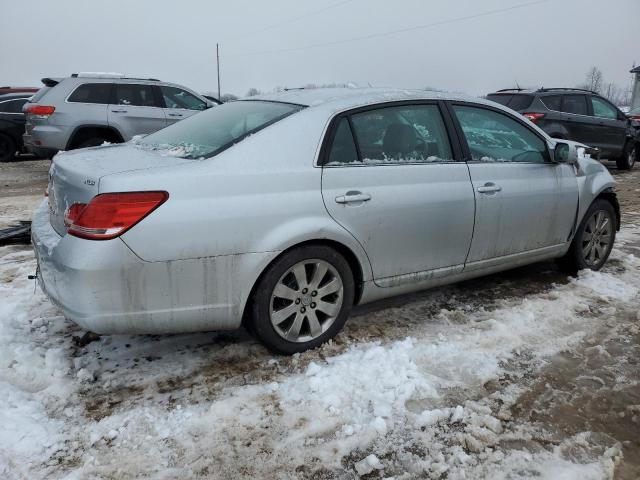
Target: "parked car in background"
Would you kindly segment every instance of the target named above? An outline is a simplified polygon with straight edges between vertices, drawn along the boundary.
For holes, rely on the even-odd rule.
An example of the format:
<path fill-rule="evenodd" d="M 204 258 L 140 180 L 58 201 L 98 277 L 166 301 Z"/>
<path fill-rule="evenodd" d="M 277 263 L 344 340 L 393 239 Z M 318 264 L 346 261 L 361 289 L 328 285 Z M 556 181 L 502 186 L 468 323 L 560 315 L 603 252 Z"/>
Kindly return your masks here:
<path fill-rule="evenodd" d="M 61 150 L 69 150 L 99 145 L 105 142 L 118 143 L 130 140 L 134 135 L 149 134 L 217 104 L 182 86 L 153 79 L 130 78 L 120 74 L 82 73 L 65 78 L 42 78 L 43 86 L 24 108 L 26 116 L 26 129 L 24 133 L 24 143 L 28 150 L 38 155 L 50 158 Z"/>
<path fill-rule="evenodd" d="M 23 150 L 23 142 L 22 137 L 25 127 L 25 116 L 22 111 L 23 106 L 27 103 L 32 95 L 32 93 L 9 93 L 0 95 L 0 162 L 10 161 L 14 158 L 16 153 Z"/>
<path fill-rule="evenodd" d="M 242 322 L 271 349 L 288 354 L 316 347 L 338 333 L 354 305 L 457 281 L 557 257 L 568 269 L 600 269 L 610 253 L 619 224 L 619 210 L 611 176 L 603 165 L 587 157 L 577 158 L 578 143 L 555 140 L 514 111 L 486 100 L 431 92 L 382 89 L 315 89 L 290 91 L 227 103 L 133 142 L 60 154 L 51 167 L 48 198 L 34 214 L 32 233 L 41 287 L 70 319 L 97 333 L 158 333 L 239 328 Z"/>
<path fill-rule="evenodd" d="M 640 121 L 640 107 L 635 107 L 637 108 L 631 109 L 625 114 L 631 119 L 631 120 Z"/>
<path fill-rule="evenodd" d="M 0 87 L 0 95 L 2 95 L 12 93 L 27 93 L 32 94 L 36 93 L 39 89 L 36 87 L 14 87 L 6 86 L 4 87 Z"/>
<path fill-rule="evenodd" d="M 594 92 L 572 88 L 542 88 L 537 90 L 506 89 L 487 95 L 487 99 L 494 101 L 517 111 L 531 120 L 553 138 L 574 140 L 599 149 L 601 157 L 615 161 L 619 169 L 631 169 L 640 156 L 640 139 L 627 116 L 606 99 Z"/>

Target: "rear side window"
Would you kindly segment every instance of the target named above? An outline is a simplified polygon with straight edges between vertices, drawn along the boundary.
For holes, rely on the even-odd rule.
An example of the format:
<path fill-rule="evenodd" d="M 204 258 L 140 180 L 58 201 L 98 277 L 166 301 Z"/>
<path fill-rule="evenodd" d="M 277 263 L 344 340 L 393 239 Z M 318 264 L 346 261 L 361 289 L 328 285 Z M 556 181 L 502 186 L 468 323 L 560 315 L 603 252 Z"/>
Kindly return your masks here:
<path fill-rule="evenodd" d="M 471 153 L 472 161 L 479 162 L 513 162 L 544 163 L 548 157 L 546 143 L 541 138 L 519 122 L 505 114 L 484 108 L 458 105 L 454 105 L 454 110 L 462 129 Z"/>
<path fill-rule="evenodd" d="M 520 94 L 491 94 L 487 96 L 487 99 L 501 104 L 510 108 L 514 110 L 522 110 L 528 108 L 531 104 L 534 97 L 530 95 Z"/>
<path fill-rule="evenodd" d="M 552 95 L 548 96 L 541 97 L 541 100 L 548 109 L 556 111 L 561 111 L 562 96 L 558 95 Z"/>
<path fill-rule="evenodd" d="M 434 105 L 407 105 L 409 106 L 388 107 L 357 113 L 351 116 L 355 137 L 364 163 L 421 163 L 451 161 L 453 157 L 445 127 L 438 106 Z"/>
<path fill-rule="evenodd" d="M 594 116 L 603 118 L 612 119 L 617 119 L 618 113 L 616 109 L 605 101 L 597 97 L 591 97 L 591 101 L 593 109 Z"/>
<path fill-rule="evenodd" d="M 588 113 L 586 99 L 584 95 L 563 95 L 562 112 L 583 115 L 587 115 Z"/>
<path fill-rule="evenodd" d="M 155 97 L 153 86 L 141 84 L 115 84 L 116 90 L 116 104 L 121 105 L 141 106 L 152 107 L 161 107 L 161 106 Z"/>
<path fill-rule="evenodd" d="M 356 147 L 348 120 L 346 117 L 341 119 L 335 133 L 327 164 L 346 164 L 355 163 L 359 161 Z"/>
<path fill-rule="evenodd" d="M 185 90 L 169 86 L 160 86 L 161 93 L 165 104 L 166 108 L 177 109 L 204 110 L 207 108 L 206 103 Z"/>
<path fill-rule="evenodd" d="M 0 113 L 22 113 L 22 108 L 24 104 L 28 102 L 28 98 L 21 98 L 23 99 L 8 100 L 10 101 L 0 102 Z"/>
<path fill-rule="evenodd" d="M 76 88 L 72 94 L 68 97 L 68 102 L 79 103 L 104 104 L 108 104 L 110 99 L 112 83 L 86 83 L 88 84 L 83 84 Z"/>

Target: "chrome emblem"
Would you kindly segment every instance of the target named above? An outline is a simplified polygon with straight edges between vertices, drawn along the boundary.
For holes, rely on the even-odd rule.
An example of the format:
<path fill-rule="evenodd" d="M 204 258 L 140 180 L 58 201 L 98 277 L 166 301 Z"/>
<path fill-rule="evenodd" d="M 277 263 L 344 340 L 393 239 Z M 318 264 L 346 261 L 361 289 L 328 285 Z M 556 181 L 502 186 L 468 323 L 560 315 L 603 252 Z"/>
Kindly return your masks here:
<path fill-rule="evenodd" d="M 95 184 L 95 180 L 91 179 L 86 179 L 83 183 L 89 186 L 94 186 Z"/>

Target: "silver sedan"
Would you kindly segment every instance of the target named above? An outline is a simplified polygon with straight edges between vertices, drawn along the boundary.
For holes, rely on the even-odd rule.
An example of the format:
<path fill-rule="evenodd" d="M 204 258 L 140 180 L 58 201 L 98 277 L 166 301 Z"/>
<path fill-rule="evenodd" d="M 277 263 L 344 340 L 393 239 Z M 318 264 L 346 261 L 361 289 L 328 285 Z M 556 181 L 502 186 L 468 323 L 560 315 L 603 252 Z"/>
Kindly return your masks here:
<path fill-rule="evenodd" d="M 316 347 L 339 333 L 353 305 L 467 279 L 554 257 L 567 270 L 600 269 L 610 253 L 620 221 L 613 179 L 601 164 L 583 155 L 580 144 L 554 140 L 525 118 L 500 105 L 475 98 L 426 92 L 367 89 L 321 89 L 292 91 L 224 104 L 127 144 L 98 147 L 59 154 L 52 164 L 47 198 L 33 216 L 33 239 L 41 287 L 69 319 L 96 333 L 155 333 L 235 329 L 243 324 L 274 352 L 293 353 Z"/>

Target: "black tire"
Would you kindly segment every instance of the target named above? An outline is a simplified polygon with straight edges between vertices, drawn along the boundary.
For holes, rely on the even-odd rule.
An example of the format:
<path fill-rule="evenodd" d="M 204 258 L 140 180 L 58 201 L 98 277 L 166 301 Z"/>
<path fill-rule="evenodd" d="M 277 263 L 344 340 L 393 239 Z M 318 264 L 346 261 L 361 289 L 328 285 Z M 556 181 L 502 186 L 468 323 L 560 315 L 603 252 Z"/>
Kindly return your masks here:
<path fill-rule="evenodd" d="M 251 312 L 247 320 L 247 330 L 257 337 L 267 348 L 274 352 L 288 355 L 316 348 L 335 336 L 342 328 L 348 317 L 354 302 L 355 287 L 353 274 L 348 263 L 343 256 L 333 249 L 322 245 L 310 245 L 297 248 L 287 252 L 273 262 L 259 280 L 251 305 Z M 316 337 L 308 341 L 291 341 L 284 338 L 276 329 L 271 319 L 271 313 L 273 305 L 278 299 L 273 298 L 275 288 L 284 280 L 292 268 L 302 262 L 308 261 L 312 263 L 317 260 L 325 262 L 335 269 L 329 273 L 333 276 L 338 275 L 342 285 L 341 295 L 342 299 L 339 311 L 327 325 L 326 330 Z M 305 327 L 311 332 L 311 327 L 307 317 L 301 314 L 303 327 L 299 330 L 301 335 Z M 298 313 L 297 306 L 294 306 L 295 312 L 291 313 L 291 322 L 295 323 Z M 296 298 L 296 304 L 302 308 L 306 299 Z M 314 279 L 313 272 L 306 277 Z M 316 301 L 322 303 L 319 295 Z M 293 306 L 293 299 L 291 303 L 286 307 Z M 306 308 L 316 305 L 314 303 Z"/>
<path fill-rule="evenodd" d="M 0 133 L 0 162 L 7 162 L 13 160 L 17 151 L 17 147 L 16 144 L 12 138 L 4 134 Z"/>
<path fill-rule="evenodd" d="M 568 273 L 573 275 L 583 269 L 600 270 L 607 260 L 609 256 L 615 240 L 617 224 L 617 218 L 613 205 L 605 199 L 598 199 L 591 204 L 577 230 L 568 252 L 558 262 L 561 268 Z M 594 262 L 586 258 L 585 251 L 588 247 L 590 243 L 588 239 L 592 234 L 593 227 L 592 220 L 597 213 L 601 213 L 606 216 L 608 222 L 610 239 L 606 247 L 601 250 L 592 245 L 590 251 L 594 249 L 596 257 Z M 597 239 L 601 239 L 607 236 L 601 234 Z"/>
<path fill-rule="evenodd" d="M 102 145 L 104 142 L 108 142 L 111 141 L 103 137 L 95 136 L 97 137 L 93 137 L 85 139 L 79 142 L 75 148 L 86 148 L 98 146 Z"/>
<path fill-rule="evenodd" d="M 638 159 L 640 153 L 638 145 L 638 142 L 633 141 L 629 141 L 625 147 L 624 152 L 622 157 L 616 159 L 616 164 L 618 169 L 623 170 L 628 170 L 632 169 L 635 163 Z"/>

